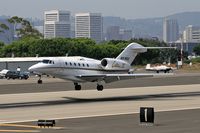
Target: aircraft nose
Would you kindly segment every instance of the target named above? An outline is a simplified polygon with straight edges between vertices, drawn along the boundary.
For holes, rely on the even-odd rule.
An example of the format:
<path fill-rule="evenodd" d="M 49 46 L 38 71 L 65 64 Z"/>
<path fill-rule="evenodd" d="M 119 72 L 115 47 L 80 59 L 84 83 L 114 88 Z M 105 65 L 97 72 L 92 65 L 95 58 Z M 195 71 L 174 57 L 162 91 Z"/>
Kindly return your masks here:
<path fill-rule="evenodd" d="M 40 65 L 38 64 L 34 64 L 36 65 L 33 65 L 27 69 L 31 72 L 36 72 L 40 70 Z"/>
<path fill-rule="evenodd" d="M 30 72 L 35 71 L 35 65 L 34 65 L 30 67 L 29 66 L 28 71 L 32 71 Z"/>

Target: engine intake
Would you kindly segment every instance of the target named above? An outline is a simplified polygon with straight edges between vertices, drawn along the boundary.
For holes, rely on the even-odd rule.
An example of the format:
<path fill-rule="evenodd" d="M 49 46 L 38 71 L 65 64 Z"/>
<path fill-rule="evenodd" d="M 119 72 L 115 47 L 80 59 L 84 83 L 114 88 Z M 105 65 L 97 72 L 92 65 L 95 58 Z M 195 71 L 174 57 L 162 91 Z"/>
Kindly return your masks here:
<path fill-rule="evenodd" d="M 105 67 L 107 66 L 108 62 L 106 59 L 104 59 L 101 61 L 101 65 Z"/>

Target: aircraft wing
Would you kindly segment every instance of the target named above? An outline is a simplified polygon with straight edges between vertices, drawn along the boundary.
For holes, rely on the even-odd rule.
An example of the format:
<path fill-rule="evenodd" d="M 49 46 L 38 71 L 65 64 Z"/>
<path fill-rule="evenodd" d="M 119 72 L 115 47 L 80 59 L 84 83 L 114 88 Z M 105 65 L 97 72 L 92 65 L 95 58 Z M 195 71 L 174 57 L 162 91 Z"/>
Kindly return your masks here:
<path fill-rule="evenodd" d="M 89 82 L 104 81 L 107 83 L 109 83 L 120 80 L 133 79 L 137 78 L 152 77 L 156 75 L 160 75 L 158 74 L 101 74 L 97 75 L 80 75 L 76 77 L 78 78 L 85 81 Z"/>

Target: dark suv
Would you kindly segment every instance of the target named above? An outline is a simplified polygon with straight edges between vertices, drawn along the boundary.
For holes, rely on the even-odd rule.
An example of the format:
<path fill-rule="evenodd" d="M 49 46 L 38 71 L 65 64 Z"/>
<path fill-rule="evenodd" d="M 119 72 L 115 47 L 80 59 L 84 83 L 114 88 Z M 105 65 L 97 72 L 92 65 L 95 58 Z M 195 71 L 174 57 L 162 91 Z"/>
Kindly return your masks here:
<path fill-rule="evenodd" d="M 19 75 L 19 79 L 23 79 L 27 80 L 29 77 L 29 73 L 27 72 L 20 72 Z"/>
<path fill-rule="evenodd" d="M 8 71 L 5 76 L 5 78 L 10 79 L 28 79 L 29 78 L 29 74 L 25 72 L 12 71 Z"/>

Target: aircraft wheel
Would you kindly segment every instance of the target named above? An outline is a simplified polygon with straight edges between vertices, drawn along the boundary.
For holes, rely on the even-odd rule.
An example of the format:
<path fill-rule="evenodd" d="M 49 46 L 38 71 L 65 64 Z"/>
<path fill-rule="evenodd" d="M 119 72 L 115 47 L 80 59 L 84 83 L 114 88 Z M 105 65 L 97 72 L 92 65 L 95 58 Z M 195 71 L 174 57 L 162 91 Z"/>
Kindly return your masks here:
<path fill-rule="evenodd" d="M 79 91 L 80 89 L 81 91 L 81 85 L 75 85 L 75 90 Z"/>
<path fill-rule="evenodd" d="M 40 78 L 38 81 L 38 84 L 42 84 L 42 80 Z"/>
<path fill-rule="evenodd" d="M 97 89 L 98 91 L 102 91 L 103 89 L 103 85 L 97 85 Z"/>

